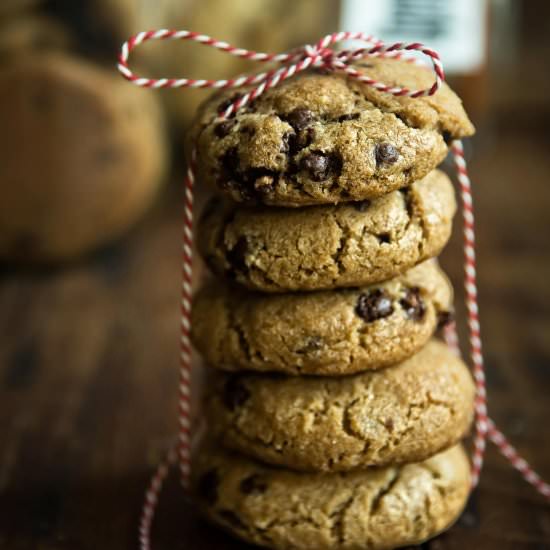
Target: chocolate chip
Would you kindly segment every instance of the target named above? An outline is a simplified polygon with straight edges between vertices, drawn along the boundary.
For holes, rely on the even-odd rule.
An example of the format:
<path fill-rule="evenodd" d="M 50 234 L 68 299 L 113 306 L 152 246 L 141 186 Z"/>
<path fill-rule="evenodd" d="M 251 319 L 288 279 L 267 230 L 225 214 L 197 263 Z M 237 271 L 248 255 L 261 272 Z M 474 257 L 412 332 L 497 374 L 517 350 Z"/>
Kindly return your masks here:
<path fill-rule="evenodd" d="M 350 114 L 345 114 L 340 116 L 337 120 L 338 122 L 342 122 L 352 120 L 356 120 L 359 118 L 360 114 L 358 113 L 348 113 Z"/>
<path fill-rule="evenodd" d="M 420 289 L 417 287 L 412 287 L 407 290 L 405 297 L 400 300 L 400 304 L 409 318 L 415 321 L 421 321 L 426 312 L 426 306 L 420 294 Z"/>
<path fill-rule="evenodd" d="M 276 172 L 265 167 L 250 168 L 246 170 L 242 170 L 237 147 L 232 147 L 227 149 L 220 159 L 220 176 L 217 182 L 220 188 L 237 193 L 239 199 L 245 202 L 252 202 L 257 200 L 261 200 L 264 196 L 273 192 L 278 176 Z"/>
<path fill-rule="evenodd" d="M 205 500 L 208 504 L 213 505 L 215 504 L 218 498 L 218 489 L 220 482 L 219 472 L 215 469 L 211 469 L 200 477 L 197 488 L 199 496 Z"/>
<path fill-rule="evenodd" d="M 344 188 L 339 190 L 340 194 L 340 198 L 346 200 L 346 201 L 350 199 L 351 197 L 350 191 L 347 189 Z"/>
<path fill-rule="evenodd" d="M 286 149 L 284 152 L 289 154 L 291 156 L 295 155 L 296 153 L 300 151 L 302 147 L 300 145 L 299 140 L 299 136 L 295 133 L 289 133 L 284 134 L 283 139 L 287 139 L 285 145 Z"/>
<path fill-rule="evenodd" d="M 291 156 L 293 156 L 303 149 L 311 145 L 315 138 L 315 132 L 314 128 L 310 127 L 299 133 L 286 133 L 283 137 L 283 144 L 281 150 Z"/>
<path fill-rule="evenodd" d="M 308 109 L 304 108 L 296 108 L 287 115 L 286 119 L 291 126 L 297 131 L 301 131 L 310 125 L 314 120 L 314 116 L 313 112 Z"/>
<path fill-rule="evenodd" d="M 298 162 L 294 159 L 290 159 L 288 163 L 288 166 L 285 175 L 291 180 L 295 181 L 295 177 L 297 173 L 301 170 L 300 169 Z"/>
<path fill-rule="evenodd" d="M 240 491 L 244 494 L 260 494 L 264 493 L 267 489 L 267 482 L 263 477 L 258 474 L 254 474 L 242 480 L 240 484 Z"/>
<path fill-rule="evenodd" d="M 320 350 L 323 346 L 323 339 L 320 337 L 315 335 L 307 339 L 303 347 L 296 350 L 296 353 L 301 354 L 305 354 L 313 352 Z"/>
<path fill-rule="evenodd" d="M 318 182 L 325 180 L 332 174 L 338 174 L 341 169 L 341 161 L 336 156 L 327 154 L 320 152 L 311 152 L 302 158 L 300 162 L 300 168 L 308 172 L 312 180 Z"/>
<path fill-rule="evenodd" d="M 218 112 L 220 113 L 224 113 L 228 108 L 228 107 L 234 103 L 244 95 L 245 94 L 237 93 L 235 94 L 234 94 L 230 97 L 225 99 L 222 103 L 219 104 L 218 108 Z M 233 112 L 232 117 L 235 113 Z"/>
<path fill-rule="evenodd" d="M 385 419 L 384 424 L 384 425 L 389 432 L 393 432 L 394 426 L 394 422 L 392 418 L 390 417 L 389 417 Z"/>
<path fill-rule="evenodd" d="M 254 198 L 250 190 L 241 182 L 237 181 L 233 179 L 221 179 L 217 181 L 221 189 L 227 190 L 231 193 L 236 193 L 238 201 L 239 199 L 244 202 L 251 202 Z"/>
<path fill-rule="evenodd" d="M 245 404 L 250 397 L 250 392 L 238 376 L 231 376 L 224 385 L 222 398 L 225 405 L 229 410 L 233 411 Z"/>
<path fill-rule="evenodd" d="M 311 153 L 301 159 L 301 168 L 308 171 L 311 178 L 315 181 L 324 181 L 328 176 L 330 162 L 328 156 L 321 153 Z"/>
<path fill-rule="evenodd" d="M 218 138 L 222 138 L 228 135 L 235 124 L 235 120 L 225 120 L 217 124 L 214 128 L 214 133 Z"/>
<path fill-rule="evenodd" d="M 377 164 L 392 164 L 396 162 L 399 157 L 399 153 L 397 149 L 392 145 L 388 143 L 382 143 L 376 145 L 375 150 L 375 156 Z"/>
<path fill-rule="evenodd" d="M 447 145 L 451 145 L 450 144 L 453 139 L 452 135 L 449 131 L 445 130 L 442 133 L 443 140 L 444 140 Z"/>
<path fill-rule="evenodd" d="M 264 175 L 255 179 L 254 184 L 254 189 L 256 193 L 263 197 L 270 195 L 274 192 L 275 188 L 275 181 L 273 176 L 269 175 Z"/>
<path fill-rule="evenodd" d="M 354 202 L 353 205 L 356 210 L 360 212 L 366 212 L 369 207 L 371 203 L 369 200 L 365 200 L 358 202 Z"/>
<path fill-rule="evenodd" d="M 303 136 L 302 140 L 303 146 L 303 148 L 308 147 L 312 144 L 315 139 L 315 130 L 313 127 L 309 127 L 304 131 L 306 132 L 302 134 Z"/>
<path fill-rule="evenodd" d="M 246 262 L 246 256 L 248 252 L 248 243 L 247 238 L 243 236 L 238 239 L 236 243 L 226 254 L 227 261 L 228 261 L 232 268 L 242 272 L 248 269 Z"/>
<path fill-rule="evenodd" d="M 454 313 L 451 311 L 440 311 L 437 315 L 437 329 L 440 330 L 446 327 L 451 324 L 454 320 Z"/>
<path fill-rule="evenodd" d="M 240 160 L 237 147 L 232 147 L 227 149 L 220 159 L 223 172 L 230 178 L 235 179 L 239 166 Z"/>
<path fill-rule="evenodd" d="M 372 322 L 387 317 L 392 314 L 394 310 L 391 299 L 386 292 L 380 289 L 377 289 L 371 292 L 362 294 L 359 296 L 355 310 L 358 315 L 367 322 Z"/>
<path fill-rule="evenodd" d="M 251 193 L 243 182 L 239 169 L 240 169 L 240 160 L 237 147 L 232 147 L 227 149 L 220 159 L 221 169 L 221 175 L 218 180 L 218 184 L 221 188 L 238 193 L 242 200 L 247 201 L 252 199 Z"/>
<path fill-rule="evenodd" d="M 250 137 L 254 136 L 256 132 L 256 129 L 252 126 L 242 126 L 240 130 L 240 132 Z"/>
<path fill-rule="evenodd" d="M 391 237 L 389 233 L 382 233 L 377 235 L 377 238 L 380 243 L 390 243 L 391 241 Z"/>

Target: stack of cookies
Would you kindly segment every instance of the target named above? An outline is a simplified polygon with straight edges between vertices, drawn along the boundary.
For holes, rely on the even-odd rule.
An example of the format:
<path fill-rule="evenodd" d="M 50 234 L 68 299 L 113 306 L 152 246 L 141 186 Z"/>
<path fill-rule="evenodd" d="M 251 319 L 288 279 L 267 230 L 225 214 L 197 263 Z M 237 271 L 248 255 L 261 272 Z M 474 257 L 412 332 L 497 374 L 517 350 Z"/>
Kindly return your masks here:
<path fill-rule="evenodd" d="M 459 442 L 469 430 L 473 413 L 474 387 L 467 367 L 432 335 L 450 317 L 453 290 L 435 259 L 448 240 L 456 207 L 452 183 L 437 167 L 447 155 L 449 140 L 474 133 L 458 97 L 445 85 L 434 96 L 417 99 L 390 96 L 342 75 L 311 71 L 284 82 L 223 122 L 217 116 L 237 96 L 230 92 L 215 96 L 202 106 L 190 135 L 197 145 L 198 181 L 215 184 L 220 194 L 207 205 L 197 227 L 200 254 L 219 278 L 206 284 L 194 299 L 192 325 L 194 344 L 213 369 L 204 401 L 209 433 L 195 454 L 193 487 L 199 504 L 209 518 L 243 539 L 267 548 L 320 549 L 388 548 L 421 542 L 448 527 L 459 515 L 469 494 L 469 463 Z M 400 61 L 375 59 L 362 67 L 372 77 L 390 85 L 421 89 L 431 86 L 432 74 L 421 67 Z"/>

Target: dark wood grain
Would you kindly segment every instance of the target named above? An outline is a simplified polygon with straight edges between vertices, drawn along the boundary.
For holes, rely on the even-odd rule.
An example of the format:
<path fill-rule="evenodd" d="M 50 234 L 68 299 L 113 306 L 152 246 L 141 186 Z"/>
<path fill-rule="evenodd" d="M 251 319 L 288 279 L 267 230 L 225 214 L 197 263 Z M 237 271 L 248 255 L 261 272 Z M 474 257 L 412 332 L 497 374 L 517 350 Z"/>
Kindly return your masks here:
<path fill-rule="evenodd" d="M 0 276 L 0 503 L 0 548 L 11 550 L 91 549 L 118 550 L 137 548 L 136 530 L 144 487 L 155 464 L 170 443 L 176 427 L 179 273 L 179 209 L 173 189 L 143 224 L 119 244 L 89 260 L 61 269 L 32 273 L 5 268 Z M 550 206 L 550 141 L 546 132 L 514 132 L 498 127 L 490 140 L 479 141 L 471 160 L 477 206 L 481 316 L 487 362 L 491 414 L 532 464 L 550 479 L 550 432 L 548 428 L 550 377 Z M 465 548 L 539 550 L 550 547 L 550 507 L 490 448 L 481 484 L 456 527 L 421 548 L 453 550 Z M 173 476 L 163 497 L 155 530 L 155 549 L 241 549 L 245 546 L 201 522 L 185 499 Z M 461 249 L 458 223 L 453 240 L 442 260 L 456 283 L 460 298 Z"/>

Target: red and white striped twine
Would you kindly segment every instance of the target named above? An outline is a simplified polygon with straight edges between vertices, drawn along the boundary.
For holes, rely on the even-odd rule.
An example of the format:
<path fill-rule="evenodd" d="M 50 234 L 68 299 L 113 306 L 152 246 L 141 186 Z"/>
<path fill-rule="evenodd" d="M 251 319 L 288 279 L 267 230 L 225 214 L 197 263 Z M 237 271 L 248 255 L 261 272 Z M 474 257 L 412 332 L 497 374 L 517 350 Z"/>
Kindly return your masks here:
<path fill-rule="evenodd" d="M 472 486 L 477 486 L 482 466 L 488 428 L 488 421 L 486 399 L 485 379 L 477 299 L 476 270 L 474 221 L 471 186 L 461 141 L 455 140 L 451 145 L 462 201 L 464 261 L 466 302 L 470 340 L 470 349 L 473 373 L 476 387 L 475 410 L 476 421 L 475 425 L 474 448 L 472 459 Z"/>
<path fill-rule="evenodd" d="M 350 77 L 383 92 L 398 96 L 417 98 L 435 94 L 445 79 L 443 68 L 438 53 L 419 43 L 395 43 L 388 46 L 378 39 L 360 32 L 340 32 L 327 35 L 313 45 L 308 45 L 286 53 L 278 54 L 257 52 L 239 48 L 202 34 L 184 30 L 155 30 L 138 33 L 123 44 L 119 58 L 118 69 L 124 78 L 138 86 L 148 88 L 197 88 L 220 89 L 254 87 L 233 101 L 223 113 L 219 113 L 220 120 L 227 118 L 269 89 L 289 78 L 309 68 L 321 68 L 345 73 Z M 455 140 L 451 146 L 460 187 L 463 209 L 466 302 L 472 367 L 476 387 L 474 451 L 472 457 L 472 489 L 479 483 L 487 436 L 519 472 L 546 498 L 550 498 L 550 486 L 543 481 L 509 443 L 487 414 L 485 380 L 477 298 L 474 220 L 471 187 L 461 141 Z M 196 151 L 193 149 L 185 180 L 182 253 L 181 336 L 179 395 L 179 437 L 176 445 L 158 467 L 146 492 L 139 532 L 141 550 L 151 550 L 151 527 L 160 492 L 171 465 L 178 461 L 183 486 L 187 489 L 189 485 L 191 461 L 191 423 L 190 408 L 191 362 L 190 324 L 191 302 L 193 217 L 193 198 Z M 175 78 L 154 79 L 141 77 L 133 73 L 128 65 L 129 54 L 139 45 L 149 40 L 190 40 L 241 58 L 261 62 L 279 63 L 281 67 L 261 73 L 218 80 Z M 415 90 L 384 84 L 353 68 L 353 62 L 366 57 L 382 57 L 399 58 L 409 51 L 424 54 L 431 62 L 435 80 L 429 88 Z M 454 352 L 459 353 L 456 328 L 454 324 L 446 328 L 445 337 Z M 361 48 L 336 51 L 333 47 L 336 43 L 352 40 L 365 44 Z"/>

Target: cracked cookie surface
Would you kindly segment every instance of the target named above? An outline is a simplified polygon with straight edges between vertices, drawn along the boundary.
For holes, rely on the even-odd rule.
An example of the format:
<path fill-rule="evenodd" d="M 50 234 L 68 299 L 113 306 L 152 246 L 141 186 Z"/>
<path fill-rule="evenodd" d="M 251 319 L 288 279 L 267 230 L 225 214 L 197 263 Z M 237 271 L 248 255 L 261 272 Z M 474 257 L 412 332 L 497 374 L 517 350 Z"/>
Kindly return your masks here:
<path fill-rule="evenodd" d="M 272 375 L 244 374 L 225 375 L 215 372 L 210 385 L 213 391 L 205 398 L 205 408 L 210 428 L 223 444 L 264 462 L 303 471 L 345 471 L 366 467 L 420 461 L 452 445 L 464 436 L 470 426 L 473 412 L 474 387 L 468 368 L 443 343 L 433 340 L 411 358 L 391 368 L 344 377 L 289 377 Z"/>
<path fill-rule="evenodd" d="M 419 543 L 449 527 L 458 517 L 466 502 L 470 484 L 469 464 L 462 447 L 456 446 L 421 463 L 354 472 L 325 474 L 303 474 L 267 466 L 230 452 L 203 446 L 197 454 L 194 464 L 193 491 L 202 510 L 212 521 L 246 541 L 273 549 L 320 550 L 358 550 L 366 548 L 378 550 Z"/>
<path fill-rule="evenodd" d="M 212 184 L 235 200 L 281 206 L 297 206 L 372 199 L 408 185 L 424 176 L 438 165 L 448 153 L 448 140 L 472 135 L 474 130 L 458 98 L 446 84 L 433 96 L 414 99 L 383 93 L 339 74 L 322 74 L 310 72 L 283 82 L 265 93 L 230 119 L 222 122 L 217 116 L 242 92 L 229 91 L 219 94 L 207 101 L 200 109 L 189 136 L 190 143 L 197 143 L 197 171 L 199 180 Z M 433 81 L 433 73 L 420 66 L 396 60 L 372 59 L 361 67 L 369 76 L 391 85 L 399 85 L 417 89 L 430 87 Z"/>
<path fill-rule="evenodd" d="M 447 318 L 452 306 L 452 289 L 448 280 L 437 264 L 436 260 L 429 260 L 384 283 L 359 288 L 288 294 L 265 294 L 252 292 L 214 280 L 203 287 L 193 301 L 191 326 L 193 343 L 210 366 L 229 371 L 249 370 L 302 375 L 343 375 L 390 366 L 409 357 L 419 350 L 433 334 L 439 322 Z"/>
<path fill-rule="evenodd" d="M 395 277 L 420 262 L 437 255 L 448 240 L 456 207 L 453 187 L 447 176 L 441 171 L 435 170 L 406 189 L 396 191 L 372 201 L 348 204 L 317 206 L 298 209 L 240 206 L 215 199 L 208 203 L 198 224 L 197 238 L 199 251 L 209 266 L 216 274 L 228 277 L 252 289 L 268 292 L 280 292 L 302 290 L 316 290 L 367 285 Z"/>

